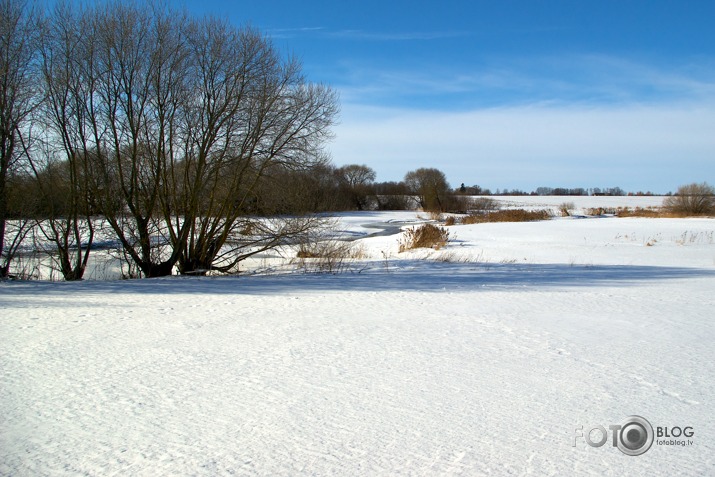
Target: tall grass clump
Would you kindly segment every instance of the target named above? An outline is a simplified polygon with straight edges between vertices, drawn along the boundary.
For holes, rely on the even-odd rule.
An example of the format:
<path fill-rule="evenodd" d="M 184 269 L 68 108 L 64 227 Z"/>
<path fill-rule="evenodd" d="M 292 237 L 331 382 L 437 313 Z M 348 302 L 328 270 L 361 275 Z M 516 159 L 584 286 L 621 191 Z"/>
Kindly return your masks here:
<path fill-rule="evenodd" d="M 457 217 L 453 215 L 452 215 L 445 217 L 444 224 L 446 226 L 452 226 L 456 224 L 457 222 Z"/>
<path fill-rule="evenodd" d="M 466 225 L 478 223 L 499 222 L 527 222 L 532 221 L 547 220 L 552 217 L 552 213 L 548 210 L 505 209 L 481 214 L 474 213 L 462 218 L 461 222 Z"/>
<path fill-rule="evenodd" d="M 564 217 L 568 217 L 572 215 L 576 207 L 574 202 L 563 202 L 563 203 L 559 205 L 559 210 L 562 216 Z"/>
<path fill-rule="evenodd" d="M 615 215 L 622 218 L 634 217 L 647 218 L 661 218 L 678 217 L 682 215 L 666 209 L 655 207 L 637 207 L 633 208 L 627 207 L 618 207 L 615 212 Z"/>
<path fill-rule="evenodd" d="M 436 226 L 432 224 L 427 223 L 417 227 L 412 227 L 405 230 L 403 236 L 399 242 L 399 252 L 403 252 L 408 250 L 420 248 L 432 248 L 438 250 L 446 245 L 449 239 L 449 231 L 443 227 Z"/>
<path fill-rule="evenodd" d="M 344 241 L 337 239 L 330 239 L 326 240 L 316 241 L 301 244 L 296 254 L 296 258 L 291 263 L 306 272 L 321 273 L 342 273 L 350 270 L 355 261 L 365 258 L 365 253 L 363 248 L 358 246 L 351 242 Z"/>

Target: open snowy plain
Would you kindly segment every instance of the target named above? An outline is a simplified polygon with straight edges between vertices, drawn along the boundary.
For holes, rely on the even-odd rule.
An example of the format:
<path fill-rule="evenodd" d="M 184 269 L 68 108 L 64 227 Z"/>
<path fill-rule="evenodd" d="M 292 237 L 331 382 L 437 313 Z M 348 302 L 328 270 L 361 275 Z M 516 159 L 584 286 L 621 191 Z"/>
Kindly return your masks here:
<path fill-rule="evenodd" d="M 290 273 L 217 278 L 178 278 L 126 281 L 85 281 L 80 283 L 0 282 L 0 475 L 614 475 L 715 475 L 715 219 L 561 218 L 543 222 L 458 225 L 449 228 L 453 240 L 443 249 L 398 253 L 399 235 L 374 235 L 377 225 L 419 221 L 414 212 L 372 212 L 341 215 L 339 226 L 361 255 L 339 274 Z M 629 457 L 613 446 L 610 427 L 638 414 L 671 438 L 658 437 L 645 454 Z M 600 424 L 607 432 L 606 444 L 590 447 L 582 435 Z M 654 198 L 619 198 L 621 206 Z M 598 428 L 589 434 L 594 443 L 602 439 Z"/>

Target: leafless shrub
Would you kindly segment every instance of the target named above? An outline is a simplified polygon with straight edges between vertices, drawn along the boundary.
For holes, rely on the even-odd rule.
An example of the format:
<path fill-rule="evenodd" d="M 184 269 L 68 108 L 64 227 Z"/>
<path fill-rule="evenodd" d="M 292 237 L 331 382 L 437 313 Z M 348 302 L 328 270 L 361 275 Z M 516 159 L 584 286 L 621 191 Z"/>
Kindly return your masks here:
<path fill-rule="evenodd" d="M 295 260 L 292 263 L 305 272 L 322 273 L 342 273 L 350 270 L 355 261 L 365 258 L 365 253 L 363 248 L 355 245 L 356 243 L 332 238 L 326 240 L 309 242 L 300 244 Z"/>
<path fill-rule="evenodd" d="M 567 217 L 571 216 L 576 206 L 575 206 L 574 202 L 565 202 L 559 205 L 559 210 L 562 216 Z"/>
<path fill-rule="evenodd" d="M 312 227 L 306 230 L 295 244 L 289 248 L 295 251 L 295 257 L 291 260 L 290 264 L 305 272 L 312 273 L 341 273 L 354 270 L 354 264 L 366 257 L 366 253 L 364 247 L 353 241 L 345 239 L 337 228 L 337 222 L 328 220 L 320 227 Z"/>
<path fill-rule="evenodd" d="M 6 277 L 0 279 L 6 279 L 26 281 L 29 280 L 40 280 L 44 278 L 42 272 L 42 254 L 38 251 L 32 251 L 26 254 L 21 254 L 15 257 L 11 273 Z M 53 273 L 51 269 L 49 273 Z"/>
<path fill-rule="evenodd" d="M 496 211 L 501 209 L 501 205 L 497 200 L 487 197 L 480 197 L 472 200 L 469 209 L 470 214 L 478 214 Z"/>
<path fill-rule="evenodd" d="M 6 231 L 3 235 L 4 239 L 4 243 L 0 255 L 0 279 L 8 278 L 19 279 L 29 278 L 27 271 L 27 265 L 19 263 L 18 260 L 23 255 L 23 251 L 25 238 L 29 235 L 33 228 L 33 222 L 27 219 L 21 219 L 5 222 Z"/>
<path fill-rule="evenodd" d="M 668 197 L 664 200 L 663 206 L 671 212 L 688 216 L 711 215 L 715 214 L 715 187 L 704 182 L 699 184 L 695 183 L 684 185 L 679 187 L 675 195 Z"/>

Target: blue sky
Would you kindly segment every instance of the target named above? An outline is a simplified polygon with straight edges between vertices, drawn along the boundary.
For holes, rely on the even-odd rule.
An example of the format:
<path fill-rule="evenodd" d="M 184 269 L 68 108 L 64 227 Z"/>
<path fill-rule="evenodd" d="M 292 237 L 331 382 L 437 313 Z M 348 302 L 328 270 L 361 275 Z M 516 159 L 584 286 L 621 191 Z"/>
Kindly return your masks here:
<path fill-rule="evenodd" d="M 614 0 L 530 1 L 283 1 L 171 0 L 174 5 L 187 7 L 192 13 L 218 15 L 238 24 L 250 23 L 271 37 L 281 50 L 301 58 L 308 80 L 331 84 L 341 95 L 341 119 L 329 148 L 335 164 L 364 163 L 375 169 L 379 180 L 400 180 L 407 171 L 423 166 L 443 169 L 453 186 L 478 184 L 484 187 L 532 190 L 539 186 L 606 187 L 667 192 L 684 183 L 715 180 L 715 0 L 645 1 Z"/>

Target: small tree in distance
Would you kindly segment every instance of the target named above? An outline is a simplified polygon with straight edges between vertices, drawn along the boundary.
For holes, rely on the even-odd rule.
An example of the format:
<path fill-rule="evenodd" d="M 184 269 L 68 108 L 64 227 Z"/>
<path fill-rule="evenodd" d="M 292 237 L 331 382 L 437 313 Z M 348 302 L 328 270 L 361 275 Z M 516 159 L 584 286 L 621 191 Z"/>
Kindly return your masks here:
<path fill-rule="evenodd" d="M 404 181 L 410 192 L 418 197 L 418 200 L 423 210 L 427 212 L 442 212 L 446 210 L 447 204 L 450 194 L 450 187 L 443 172 L 434 168 L 421 168 L 407 173 Z"/>
<path fill-rule="evenodd" d="M 372 192 L 372 184 L 375 180 L 376 174 L 374 170 L 366 165 L 350 164 L 338 168 L 335 172 L 343 192 L 349 200 L 351 206 L 359 210 L 367 210 Z"/>
<path fill-rule="evenodd" d="M 696 183 L 680 186 L 675 195 L 668 197 L 664 200 L 663 206 L 667 209 L 674 213 L 688 215 L 708 215 L 715 214 L 715 187 L 704 182 L 702 183 Z"/>

